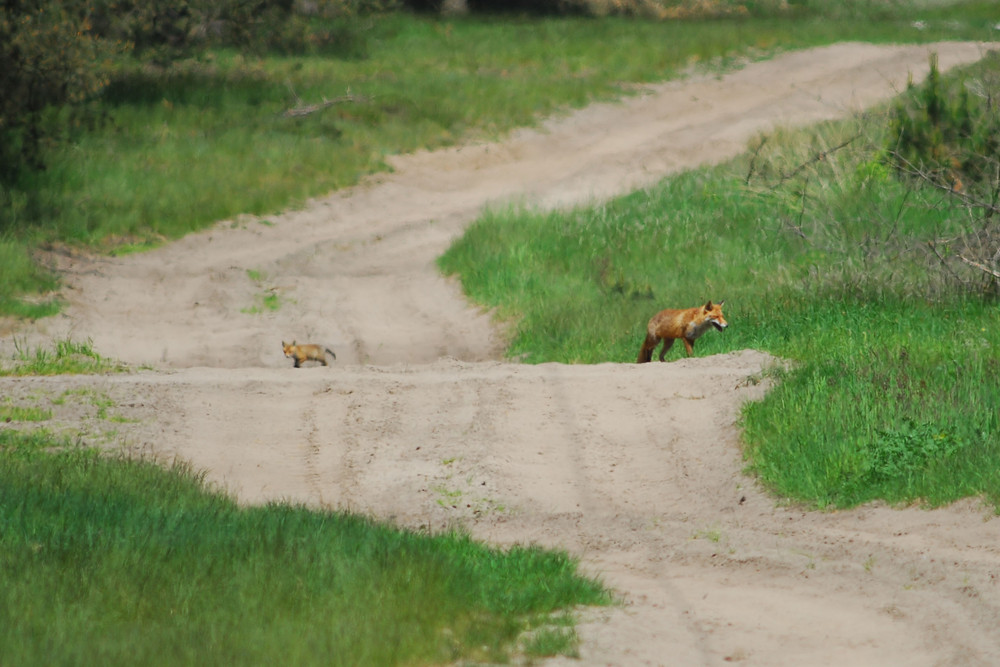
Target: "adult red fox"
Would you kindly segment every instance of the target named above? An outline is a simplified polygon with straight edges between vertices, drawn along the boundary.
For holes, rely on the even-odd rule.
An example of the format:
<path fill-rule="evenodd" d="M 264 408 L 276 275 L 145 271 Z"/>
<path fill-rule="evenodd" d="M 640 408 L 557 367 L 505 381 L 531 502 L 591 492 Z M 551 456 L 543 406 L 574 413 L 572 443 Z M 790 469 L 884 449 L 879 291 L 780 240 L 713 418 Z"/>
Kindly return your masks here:
<path fill-rule="evenodd" d="M 290 357 L 294 359 L 294 368 L 300 368 L 303 361 L 312 360 L 319 361 L 322 365 L 327 366 L 326 356 L 327 352 L 335 361 L 336 356 L 333 351 L 319 345 L 311 344 L 305 344 L 299 345 L 294 341 L 290 344 L 282 341 L 283 352 L 285 357 Z"/>
<path fill-rule="evenodd" d="M 715 304 L 709 301 L 703 306 L 680 310 L 672 309 L 662 310 L 650 319 L 647 326 L 647 334 L 638 355 L 637 363 L 651 362 L 654 348 L 663 340 L 663 345 L 659 353 L 659 360 L 664 362 L 664 356 L 677 338 L 683 340 L 688 356 L 692 355 L 694 341 L 712 326 L 721 331 L 729 326 L 722 313 L 723 300 Z"/>

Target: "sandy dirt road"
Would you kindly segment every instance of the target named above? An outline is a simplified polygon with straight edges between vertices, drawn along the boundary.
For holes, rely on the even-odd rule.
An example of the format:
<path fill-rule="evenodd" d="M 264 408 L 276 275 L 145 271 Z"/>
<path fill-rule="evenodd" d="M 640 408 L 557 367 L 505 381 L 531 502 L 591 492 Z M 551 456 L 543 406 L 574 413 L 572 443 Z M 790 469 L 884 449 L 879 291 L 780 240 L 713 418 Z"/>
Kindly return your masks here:
<path fill-rule="evenodd" d="M 502 342 L 489 316 L 464 302 L 459 287 L 436 273 L 432 262 L 485 206 L 514 201 L 537 207 L 576 205 L 643 187 L 674 171 L 732 157 L 760 130 L 842 116 L 885 99 L 926 74 L 929 51 L 938 52 L 942 70 L 981 58 L 984 45 L 951 43 L 922 48 L 847 44 L 779 56 L 732 73 L 663 84 L 620 104 L 599 104 L 495 143 L 399 157 L 394 171 L 278 216 L 232 220 L 152 252 L 121 258 L 58 257 L 70 305 L 62 315 L 20 329 L 0 342 L 0 352 L 67 338 L 92 340 L 97 351 L 146 369 L 108 377 L 0 378 L 3 400 L 37 405 L 84 386 L 111 399 L 126 424 L 99 419 L 87 399 L 53 404 L 54 423 L 191 463 L 245 502 L 285 500 L 368 513 L 408 526 L 436 530 L 458 524 L 493 544 L 536 543 L 568 550 L 623 596 L 622 607 L 581 613 L 581 660 L 555 659 L 551 664 L 616 665 L 1000 665 L 1000 523 L 976 500 L 933 511 L 872 506 L 836 513 L 809 512 L 780 502 L 743 474 L 737 426 L 740 405 L 765 393 L 760 371 L 778 361 L 753 350 L 662 364 L 520 365 L 502 361 Z M 282 339 L 325 343 L 339 356 L 331 366 L 296 369 L 279 352 Z M 250 312 L 258 299 L 272 292 L 282 300 L 278 311 Z"/>

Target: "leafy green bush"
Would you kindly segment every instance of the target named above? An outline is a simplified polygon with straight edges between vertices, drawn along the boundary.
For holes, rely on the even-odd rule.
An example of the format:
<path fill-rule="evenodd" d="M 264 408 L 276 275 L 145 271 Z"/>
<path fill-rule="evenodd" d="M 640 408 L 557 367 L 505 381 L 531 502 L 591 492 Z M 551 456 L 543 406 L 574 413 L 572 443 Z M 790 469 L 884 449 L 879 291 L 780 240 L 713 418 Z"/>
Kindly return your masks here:
<path fill-rule="evenodd" d="M 346 42 L 353 43 L 357 37 L 357 26 L 342 19 L 396 8 L 395 2 L 374 0 L 314 0 L 310 3 L 291 0 L 262 0 L 258 2 L 239 0 L 90 0 L 93 4 L 93 31 L 101 37 L 129 42 L 134 55 L 143 60 L 164 64 L 196 54 L 207 46 L 228 46 L 259 53 L 274 51 L 286 53 L 329 52 Z"/>
<path fill-rule="evenodd" d="M 997 157 L 1000 153 L 1000 102 L 996 96 L 1000 86 L 984 77 L 977 79 L 953 79 L 948 83 L 942 80 L 937 63 L 937 55 L 933 54 L 930 60 L 930 73 L 921 86 L 908 85 L 910 94 L 894 107 L 888 149 L 893 157 L 894 166 L 899 173 L 926 179 L 935 185 L 960 192 L 990 184 L 996 179 Z M 994 52 L 988 56 L 985 71 L 994 73 L 1000 61 L 1000 54 Z"/>
<path fill-rule="evenodd" d="M 954 212 L 961 223 L 955 232 L 928 239 L 927 244 L 937 259 L 941 272 L 955 279 L 966 290 L 1000 297 L 1000 207 L 996 198 L 1000 187 L 1000 75 L 1000 53 L 993 52 L 969 75 L 941 79 L 935 55 L 931 57 L 929 77 L 920 87 L 910 86 L 909 94 L 893 110 L 887 154 L 894 171 L 912 185 L 926 184 L 949 195 L 940 205 Z"/>
<path fill-rule="evenodd" d="M 942 461 L 950 457 L 967 444 L 946 430 L 931 423 L 918 423 L 911 420 L 905 420 L 896 428 L 876 430 L 876 437 L 869 442 L 866 448 L 866 476 L 878 481 L 888 480 L 897 477 L 912 475 L 931 463 Z"/>
<path fill-rule="evenodd" d="M 116 46 L 90 33 L 86 0 L 63 2 L 55 0 L 26 0 L 0 4 L 0 138 L 0 183 L 16 180 L 27 169 L 37 168 L 41 165 L 42 111 L 51 106 L 79 102 L 102 88 L 107 82 L 107 76 L 99 65 L 116 51 Z"/>

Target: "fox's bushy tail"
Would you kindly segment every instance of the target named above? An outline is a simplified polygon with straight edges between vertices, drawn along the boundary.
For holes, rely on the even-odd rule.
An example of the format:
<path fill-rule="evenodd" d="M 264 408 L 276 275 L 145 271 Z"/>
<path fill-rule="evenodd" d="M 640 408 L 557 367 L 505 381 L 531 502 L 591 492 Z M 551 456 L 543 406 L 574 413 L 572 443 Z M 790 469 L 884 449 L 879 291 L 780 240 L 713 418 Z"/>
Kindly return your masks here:
<path fill-rule="evenodd" d="M 648 333 L 640 349 L 636 363 L 644 363 L 651 362 L 654 349 L 659 341 L 659 339 L 651 334 Z"/>

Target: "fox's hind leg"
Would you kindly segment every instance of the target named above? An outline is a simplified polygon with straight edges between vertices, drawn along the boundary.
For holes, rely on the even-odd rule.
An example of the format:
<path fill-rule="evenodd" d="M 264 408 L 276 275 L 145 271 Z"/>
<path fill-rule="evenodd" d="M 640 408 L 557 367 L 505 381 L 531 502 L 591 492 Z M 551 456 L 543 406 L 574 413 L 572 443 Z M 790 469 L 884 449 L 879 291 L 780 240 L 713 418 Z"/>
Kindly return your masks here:
<path fill-rule="evenodd" d="M 662 346 L 658 356 L 661 362 L 665 361 L 664 356 L 670 349 L 674 343 L 674 339 L 670 338 L 664 338 Z"/>

